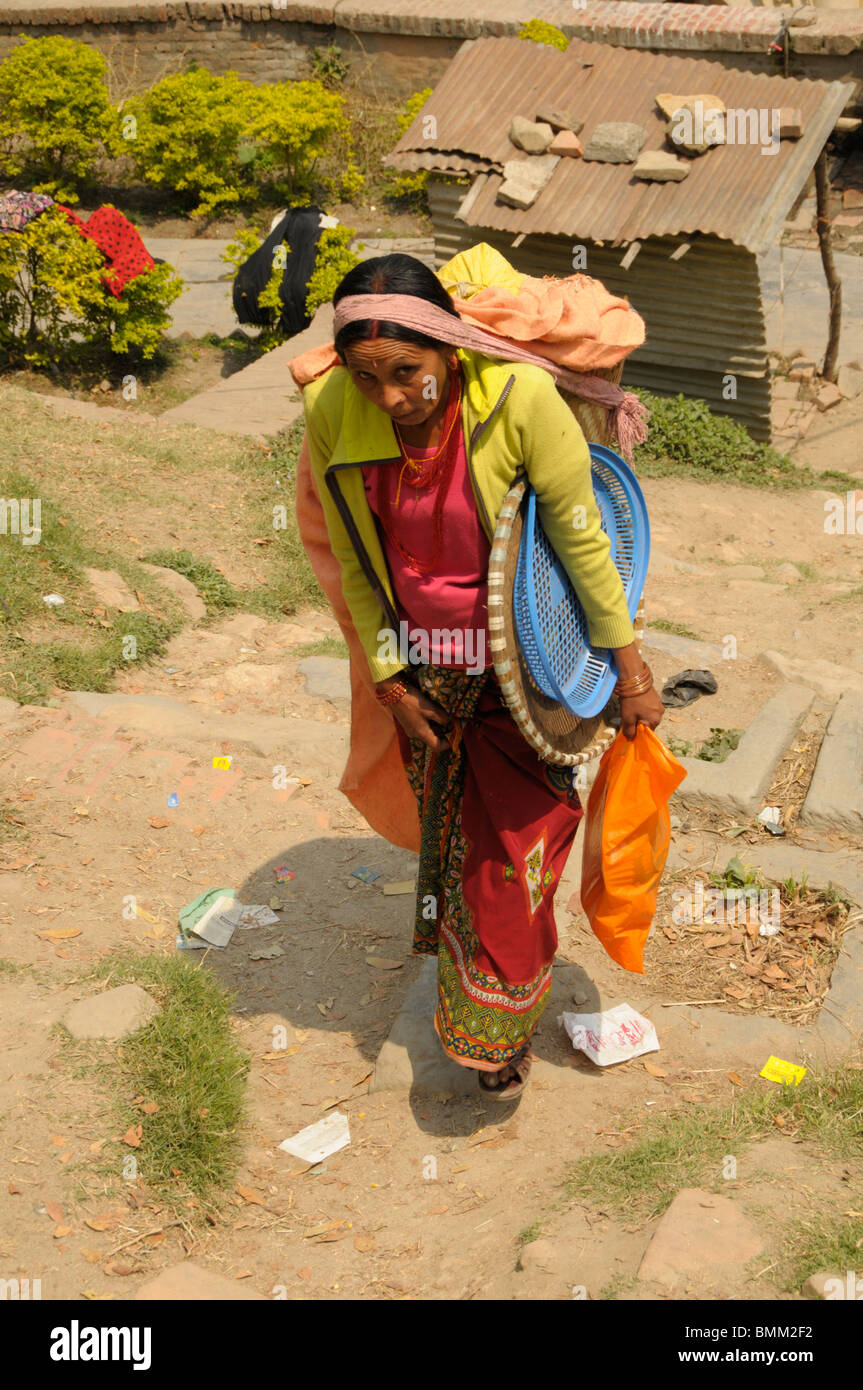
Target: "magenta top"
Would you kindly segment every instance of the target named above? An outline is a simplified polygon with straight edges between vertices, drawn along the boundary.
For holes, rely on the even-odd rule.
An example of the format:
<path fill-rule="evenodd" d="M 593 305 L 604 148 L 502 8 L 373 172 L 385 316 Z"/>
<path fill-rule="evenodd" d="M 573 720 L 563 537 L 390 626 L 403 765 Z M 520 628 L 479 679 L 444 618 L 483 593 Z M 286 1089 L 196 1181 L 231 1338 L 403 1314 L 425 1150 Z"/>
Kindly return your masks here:
<path fill-rule="evenodd" d="M 477 671 L 492 665 L 488 626 L 487 579 L 490 545 L 481 525 L 469 473 L 463 430 L 459 427 L 457 456 L 443 511 L 442 550 L 431 574 L 420 574 L 408 567 L 379 522 L 378 529 L 392 580 L 401 630 L 396 636 L 402 658 L 407 665 L 409 649 L 427 663 Z M 391 515 L 403 547 L 422 561 L 431 557 L 435 545 L 433 520 L 436 489 L 413 487 L 403 476 L 398 508 L 395 504 L 400 468 L 398 464 L 363 466 L 364 486 L 372 513 L 380 518 L 380 496 L 388 495 Z M 421 460 L 433 456 L 438 446 L 419 448 L 405 446 L 409 457 Z"/>

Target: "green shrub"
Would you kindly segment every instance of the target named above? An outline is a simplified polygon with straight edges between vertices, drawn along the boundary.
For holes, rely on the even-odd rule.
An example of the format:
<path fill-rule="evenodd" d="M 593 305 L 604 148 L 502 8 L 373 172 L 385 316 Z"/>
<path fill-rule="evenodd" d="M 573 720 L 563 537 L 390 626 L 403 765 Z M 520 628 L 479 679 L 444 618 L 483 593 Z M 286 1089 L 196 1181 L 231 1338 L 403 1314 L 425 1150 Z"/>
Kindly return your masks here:
<path fill-rule="evenodd" d="M 364 178 L 354 159 L 352 138 L 342 95 L 329 91 L 319 80 L 264 84 L 253 89 L 247 135 L 259 150 L 257 169 L 271 180 L 274 193 L 289 202 L 310 201 L 319 188 L 350 202 L 364 187 Z"/>
<path fill-rule="evenodd" d="M 354 228 L 340 227 L 323 229 L 318 243 L 315 267 L 309 283 L 305 310 L 312 316 L 321 304 L 331 301 L 336 288 L 347 273 L 360 262 L 360 257 L 348 248 L 354 234 Z"/>
<path fill-rule="evenodd" d="M 190 212 L 193 217 L 211 216 L 221 208 L 255 196 L 255 187 L 241 178 L 240 170 L 253 168 L 253 160 L 241 165 L 239 148 L 256 108 L 256 88 L 233 72 L 220 76 L 197 68 L 161 79 L 148 92 L 124 105 L 124 113 L 133 115 L 136 125 L 135 137 L 118 143 L 114 152 L 131 154 L 139 176 L 154 184 L 170 188 L 197 202 Z"/>
<path fill-rule="evenodd" d="M 22 232 L 0 235 L 0 349 L 7 362 L 43 367 L 86 349 L 101 355 L 129 353 L 136 348 L 144 358 L 152 357 L 169 320 L 168 307 L 182 290 L 182 282 L 169 265 L 158 265 L 129 282 L 118 299 L 103 286 L 104 259 L 96 244 L 81 234 L 59 210 L 50 208 L 31 221 Z"/>
<path fill-rule="evenodd" d="M 78 202 L 77 184 L 88 175 L 102 144 L 112 147 L 119 121 L 110 101 L 106 80 L 107 64 L 101 53 L 86 44 L 59 36 L 24 39 L 0 65 L 0 173 L 7 179 L 22 179 L 27 188 L 50 194 L 59 201 Z"/>
<path fill-rule="evenodd" d="M 523 23 L 517 38 L 528 40 L 553 46 L 564 52 L 568 48 L 569 40 L 561 30 L 554 26 L 538 19 L 533 19 Z"/>
<path fill-rule="evenodd" d="M 392 197 L 411 199 L 422 211 L 428 211 L 427 190 L 429 174 L 427 170 L 419 170 L 414 172 L 402 174 L 395 177 L 392 188 Z M 397 118 L 399 135 L 404 134 L 428 100 L 434 88 L 428 87 L 411 95 Z"/>
<path fill-rule="evenodd" d="M 336 90 L 344 84 L 349 72 L 349 62 L 343 61 L 343 50 L 335 44 L 322 49 L 312 47 L 309 60 L 313 80 L 320 82 L 327 89 Z"/>

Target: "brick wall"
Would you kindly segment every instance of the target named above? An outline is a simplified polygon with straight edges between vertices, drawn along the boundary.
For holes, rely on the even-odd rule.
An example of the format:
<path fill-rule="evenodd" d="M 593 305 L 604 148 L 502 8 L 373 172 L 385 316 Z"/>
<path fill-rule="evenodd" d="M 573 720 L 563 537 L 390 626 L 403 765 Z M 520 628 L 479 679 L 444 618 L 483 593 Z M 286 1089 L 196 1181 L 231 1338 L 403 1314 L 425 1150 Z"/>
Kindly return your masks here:
<path fill-rule="evenodd" d="M 284 5 L 234 3 L 230 0 L 187 0 L 183 3 L 154 0 L 103 0 L 57 5 L 0 0 L 0 57 L 5 56 L 21 34 L 62 33 L 100 48 L 111 59 L 113 82 L 120 96 L 148 85 L 167 72 L 179 70 L 192 59 L 218 72 L 232 69 L 254 82 L 307 76 L 306 59 L 310 47 L 338 43 L 352 58 L 352 76 L 364 89 L 384 91 L 397 100 L 437 80 L 462 40 L 515 33 L 526 16 L 541 18 L 580 38 L 652 50 L 690 53 L 758 73 L 776 70 L 766 51 L 783 17 L 792 18 L 792 9 L 734 8 L 717 5 L 622 2 L 618 0 L 587 0 L 582 9 L 561 0 L 477 0 L 469 7 L 461 0 L 286 0 Z M 863 10 L 813 10 L 793 15 L 791 76 L 857 82 L 859 102 L 863 83 Z"/>

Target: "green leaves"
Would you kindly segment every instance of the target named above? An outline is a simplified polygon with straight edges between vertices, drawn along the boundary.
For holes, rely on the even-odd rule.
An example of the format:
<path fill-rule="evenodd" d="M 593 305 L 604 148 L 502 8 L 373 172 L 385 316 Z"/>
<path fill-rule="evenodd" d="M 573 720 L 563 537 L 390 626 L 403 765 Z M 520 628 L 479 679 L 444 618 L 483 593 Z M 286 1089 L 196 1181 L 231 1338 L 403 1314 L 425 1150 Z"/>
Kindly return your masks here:
<path fill-rule="evenodd" d="M 103 144 L 107 146 L 117 137 L 118 117 L 107 92 L 107 61 L 95 48 L 60 36 L 24 39 L 0 65 L 0 173 L 8 179 L 26 175 L 25 187 L 52 195 L 59 201 L 78 202 L 77 185 L 89 172 Z"/>

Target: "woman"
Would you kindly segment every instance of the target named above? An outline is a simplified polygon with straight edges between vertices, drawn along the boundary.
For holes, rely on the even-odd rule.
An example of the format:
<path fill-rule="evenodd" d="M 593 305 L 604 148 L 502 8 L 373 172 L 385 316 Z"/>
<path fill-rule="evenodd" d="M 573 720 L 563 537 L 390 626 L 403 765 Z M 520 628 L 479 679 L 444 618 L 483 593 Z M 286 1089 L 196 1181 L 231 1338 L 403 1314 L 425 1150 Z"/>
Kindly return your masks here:
<path fill-rule="evenodd" d="M 335 348 L 340 362 L 304 388 L 306 440 L 332 552 L 341 566 L 341 589 L 380 701 L 396 722 L 401 757 L 419 806 L 421 833 L 414 953 L 438 955 L 439 987 L 435 1026 L 447 1056 L 478 1071 L 483 1093 L 508 1102 L 521 1094 L 531 1062 L 530 1039 L 547 1000 L 556 944 L 553 898 L 583 812 L 568 771 L 542 763 L 523 739 L 502 700 L 489 653 L 486 580 L 490 546 L 501 505 L 518 472 L 524 471 L 537 493 L 541 522 L 580 595 L 593 645 L 614 651 L 623 733 L 631 739 L 639 721 L 656 728 L 663 709 L 636 647 L 623 591 L 595 505 L 586 440 L 548 372 L 531 361 L 505 361 L 506 343 L 494 355 L 451 344 L 473 340 L 437 277 L 418 260 L 399 254 L 370 259 L 347 273 L 334 295 Z"/>

